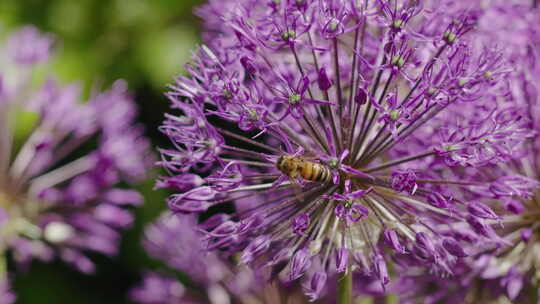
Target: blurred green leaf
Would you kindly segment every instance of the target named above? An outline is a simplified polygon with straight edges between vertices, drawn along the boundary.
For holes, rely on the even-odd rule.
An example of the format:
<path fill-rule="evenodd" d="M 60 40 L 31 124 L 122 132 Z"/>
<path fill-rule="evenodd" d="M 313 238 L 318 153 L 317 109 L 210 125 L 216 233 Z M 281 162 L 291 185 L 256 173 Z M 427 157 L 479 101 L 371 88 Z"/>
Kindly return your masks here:
<path fill-rule="evenodd" d="M 182 67 L 190 58 L 193 50 L 192 46 L 197 42 L 196 32 L 188 27 L 184 26 L 178 26 L 164 31 L 148 32 L 141 38 L 136 58 L 142 66 L 145 72 L 149 75 L 153 85 L 157 87 L 164 87 L 164 84 L 170 83 L 173 75 L 179 74 L 183 67 Z"/>
<path fill-rule="evenodd" d="M 38 121 L 39 115 L 36 113 L 22 110 L 18 110 L 14 115 L 16 118 L 14 130 L 14 140 L 19 142 L 26 138 L 35 126 Z"/>

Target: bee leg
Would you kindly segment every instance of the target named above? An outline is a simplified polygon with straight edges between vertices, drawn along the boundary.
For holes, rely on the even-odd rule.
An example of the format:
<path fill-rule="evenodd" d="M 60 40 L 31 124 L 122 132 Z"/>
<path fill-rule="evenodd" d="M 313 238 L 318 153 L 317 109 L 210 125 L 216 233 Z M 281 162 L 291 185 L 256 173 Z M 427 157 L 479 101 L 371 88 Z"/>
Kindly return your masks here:
<path fill-rule="evenodd" d="M 299 174 L 299 173 L 296 169 L 289 174 L 289 178 L 292 184 L 295 197 L 298 202 L 301 202 L 301 199 L 302 187 L 299 182 L 298 183 L 297 177 Z"/>
<path fill-rule="evenodd" d="M 290 180 L 294 187 L 301 187 L 301 186 L 298 181 L 296 177 L 297 176 L 293 176 L 291 175 L 289 179 Z"/>

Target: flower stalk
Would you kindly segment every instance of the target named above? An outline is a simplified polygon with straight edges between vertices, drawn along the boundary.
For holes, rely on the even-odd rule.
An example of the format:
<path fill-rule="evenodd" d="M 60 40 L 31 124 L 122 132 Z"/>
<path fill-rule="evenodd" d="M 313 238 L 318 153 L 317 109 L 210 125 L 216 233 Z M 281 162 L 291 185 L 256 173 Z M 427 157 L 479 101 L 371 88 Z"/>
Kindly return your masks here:
<path fill-rule="evenodd" d="M 344 272 L 338 280 L 338 284 L 337 303 L 340 304 L 352 304 L 353 297 L 352 296 L 353 277 L 351 269 L 350 270 L 350 266 L 345 273 Z"/>

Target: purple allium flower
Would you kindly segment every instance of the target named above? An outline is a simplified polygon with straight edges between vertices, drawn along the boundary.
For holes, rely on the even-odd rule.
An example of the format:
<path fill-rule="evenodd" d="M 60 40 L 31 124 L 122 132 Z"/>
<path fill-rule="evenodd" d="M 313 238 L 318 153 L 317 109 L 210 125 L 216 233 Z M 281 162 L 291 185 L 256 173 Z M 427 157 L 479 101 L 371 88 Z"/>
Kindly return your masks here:
<path fill-rule="evenodd" d="M 400 274 L 399 278 L 388 290 L 399 295 L 399 303 L 411 304 L 418 303 L 434 304 L 439 303 L 463 303 L 467 304 L 480 303 L 533 303 L 538 291 L 534 285 L 524 286 L 521 276 L 512 271 L 501 279 L 482 277 L 483 269 L 490 269 L 490 254 L 483 254 L 466 263 L 458 262 L 453 268 L 454 272 L 452 278 L 436 276 L 420 267 L 412 267 L 407 260 L 398 261 L 396 267 Z"/>
<path fill-rule="evenodd" d="M 454 300 L 449 302 L 484 303 L 497 299 L 502 303 L 532 303 L 532 299 L 538 297 L 537 291 L 540 280 L 540 243 L 538 237 L 540 222 L 538 205 L 540 182 L 540 166 L 538 162 L 540 125 L 538 107 L 540 100 L 538 83 L 540 79 L 540 11 L 531 1 L 491 1 L 475 8 L 478 13 L 477 42 L 491 40 L 500 42 L 513 67 L 506 99 L 512 102 L 496 116 L 496 120 L 503 121 L 513 120 L 520 115 L 527 121 L 526 127 L 535 133 L 515 150 L 513 160 L 504 164 L 490 165 L 474 170 L 444 172 L 447 177 L 455 179 L 472 178 L 481 183 L 468 188 L 469 192 L 463 194 L 470 199 L 467 206 L 470 214 L 468 221 L 471 227 L 479 234 L 497 236 L 500 241 L 490 243 L 480 242 L 475 244 L 474 240 L 464 247 L 457 246 L 448 240 L 445 247 L 458 255 L 462 253 L 471 256 L 463 260 L 460 266 L 455 268 L 455 286 L 449 287 L 447 283 L 421 272 L 417 276 L 412 275 L 410 279 L 419 288 L 434 288 L 434 281 L 442 287 L 438 290 L 438 301 L 459 295 L 462 300 Z M 447 1 L 442 7 L 471 6 L 470 2 Z M 417 289 L 411 289 L 416 301 L 422 292 Z M 441 233 L 456 233 L 457 231 L 448 232 L 442 229 Z M 469 238 L 462 234 L 461 240 Z M 422 274 L 426 281 L 422 284 Z"/>
<path fill-rule="evenodd" d="M 10 283 L 8 279 L 4 276 L 1 281 L 0 284 L 0 303 L 3 304 L 11 304 L 15 302 L 16 298 L 14 294 L 12 293 Z"/>
<path fill-rule="evenodd" d="M 94 265 L 84 252 L 91 251 L 112 255 L 116 254 L 121 231 L 132 225 L 133 217 L 128 207 L 142 203 L 142 197 L 137 191 L 120 188 L 120 182 L 131 182 L 142 178 L 151 161 L 148 141 L 142 137 L 142 128 L 134 125 L 135 105 L 124 82 L 116 82 L 109 91 L 94 94 L 87 102 L 81 102 L 79 87 L 72 85 L 63 87 L 48 75 L 44 83 L 36 82 L 34 71 L 46 63 L 51 53 L 52 40 L 33 27 L 27 26 L 16 32 L 0 50 L 3 59 L 0 74 L 0 223 L 2 251 L 10 250 L 16 262 L 26 264 L 35 258 L 47 261 L 57 257 L 86 273 L 94 271 Z M 20 120 L 25 118 L 24 124 L 33 126 L 27 135 L 19 131 Z"/>
<path fill-rule="evenodd" d="M 174 278 L 171 278 L 165 275 L 150 272 L 145 274 L 143 281 L 140 286 L 133 288 L 130 292 L 130 298 L 137 303 L 146 304 L 175 304 L 194 303 L 185 299 L 186 288 Z"/>
<path fill-rule="evenodd" d="M 302 296 L 296 288 L 287 288 L 283 285 L 265 286 L 264 282 L 267 275 L 263 270 L 253 271 L 245 266 L 238 267 L 238 261 L 250 261 L 252 253 L 262 250 L 266 250 L 267 242 L 262 236 L 250 247 L 246 248 L 244 255 L 223 259 L 213 252 L 207 252 L 195 219 L 190 215 L 175 215 L 165 211 L 145 232 L 144 247 L 151 256 L 164 262 L 173 270 L 187 274 L 196 288 L 183 288 L 182 284 L 169 276 L 155 273 L 146 274 L 142 285 L 134 288 L 131 292 L 131 298 L 136 302 L 145 304 L 154 303 L 220 303 L 247 302 L 257 299 L 266 303 L 280 303 L 267 297 L 271 295 L 292 299 Z M 311 289 L 313 294 L 318 294 L 324 286 L 324 277 L 320 274 L 313 274 Z M 290 303 L 305 303 L 306 299 L 302 297 L 300 301 L 294 301 Z"/>
<path fill-rule="evenodd" d="M 390 291 L 399 294 L 399 303 L 409 304 L 420 303 L 430 304 L 441 303 L 489 303 L 487 302 L 472 302 L 467 299 L 467 291 L 471 283 L 470 276 L 474 276 L 471 269 L 462 264 L 454 265 L 454 277 L 449 278 L 436 276 L 418 267 L 414 268 L 409 265 L 399 265 L 398 261 L 398 271 L 406 271 L 400 273 L 399 279 L 390 287 Z M 480 286 L 478 286 L 478 291 L 481 291 Z M 485 288 L 489 286 L 481 285 Z"/>
<path fill-rule="evenodd" d="M 414 2 L 369 1 L 361 4 L 348 0 L 216 1 L 197 10 L 206 25 L 206 45 L 200 46 L 187 70 L 190 76 L 177 78 L 168 95 L 177 114 L 167 114 L 161 131 L 172 139 L 173 147 L 161 150 L 161 164 L 172 174 L 158 182 L 181 190 L 169 198 L 168 205 L 176 213 L 219 213 L 201 223 L 209 250 L 220 249 L 226 253 L 243 252 L 243 260 L 254 267 L 269 266 L 283 277 L 303 280 L 310 298 L 320 288 L 321 274 L 315 282 L 303 273 L 324 271 L 327 279 L 337 272 L 358 270 L 375 276 L 385 285 L 388 281 L 386 244 L 396 252 L 409 254 L 439 271 L 451 272 L 451 264 L 464 255 L 456 246 L 462 241 L 454 235 L 443 236 L 434 228 L 457 222 L 465 225 L 471 215 L 468 202 L 458 199 L 464 187 L 489 185 L 463 177 L 459 180 L 450 180 L 443 174 L 449 166 L 463 170 L 509 160 L 533 132 L 526 126 L 526 119 L 508 105 L 510 69 L 500 49 L 488 44 L 478 48 L 474 29 L 478 16 L 474 10 L 451 10 L 425 9 Z M 495 235 L 482 230 L 476 237 L 491 243 L 501 242 Z M 474 217 L 481 225 L 487 219 Z"/>
<path fill-rule="evenodd" d="M 223 264 L 215 254 L 206 251 L 201 240 L 200 233 L 195 229 L 196 225 L 195 218 L 188 216 L 176 216 L 166 212 L 154 223 L 145 230 L 144 248 L 154 258 L 164 261 L 170 267 L 185 272 L 194 280 L 202 283 L 207 282 L 220 282 L 227 274 L 228 270 L 225 264 Z"/>
<path fill-rule="evenodd" d="M 540 166 L 538 162 L 540 125 L 538 107 L 540 103 L 539 89 L 540 69 L 540 10 L 528 1 L 519 1 L 512 3 L 501 1 L 495 1 L 485 8 L 479 23 L 487 39 L 501 39 L 505 45 L 505 49 L 513 63 L 515 71 L 513 84 L 510 96 L 523 111 L 525 116 L 530 122 L 528 127 L 537 133 L 515 156 L 515 160 L 502 166 L 488 166 L 481 171 L 483 176 L 497 176 L 496 180 L 487 188 L 480 188 L 475 192 L 482 196 L 485 205 L 505 217 L 501 220 L 493 219 L 486 221 L 506 241 L 507 245 L 502 247 L 495 246 L 490 248 L 489 264 L 480 269 L 479 280 L 497 279 L 498 288 L 503 290 L 507 297 L 513 301 L 527 293 L 529 289 L 536 289 L 540 280 L 540 243 L 538 237 L 540 222 L 538 205 L 540 182 Z M 491 293 L 497 295 L 497 289 Z"/>

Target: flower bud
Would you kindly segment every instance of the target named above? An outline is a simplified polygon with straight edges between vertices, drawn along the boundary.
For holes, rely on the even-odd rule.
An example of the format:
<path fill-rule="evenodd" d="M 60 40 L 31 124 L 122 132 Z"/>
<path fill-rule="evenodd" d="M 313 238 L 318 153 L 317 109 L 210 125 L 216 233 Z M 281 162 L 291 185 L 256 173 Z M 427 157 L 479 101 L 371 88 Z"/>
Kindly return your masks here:
<path fill-rule="evenodd" d="M 270 244 L 270 238 L 266 235 L 261 235 L 254 239 L 244 250 L 240 259 L 241 264 L 247 264 L 253 261 L 256 256 L 261 253 L 265 251 L 269 248 Z"/>
<path fill-rule="evenodd" d="M 325 91 L 329 90 L 332 86 L 333 85 L 332 81 L 329 77 L 324 67 L 321 67 L 318 74 L 318 84 L 319 88 L 321 91 Z"/>
<path fill-rule="evenodd" d="M 172 211 L 179 212 L 189 213 L 206 211 L 211 205 L 208 201 L 214 198 L 216 193 L 210 187 L 205 186 L 199 187 L 182 194 L 177 194 L 170 196 L 167 203 L 169 207 Z"/>
<path fill-rule="evenodd" d="M 310 303 L 311 302 L 316 300 L 321 297 L 320 296 L 323 290 L 326 283 L 327 277 L 326 273 L 321 271 L 318 271 L 313 274 L 310 281 L 309 280 L 309 284 L 306 288 L 306 294 L 309 298 Z"/>
<path fill-rule="evenodd" d="M 518 214 L 522 213 L 525 209 L 525 208 L 521 202 L 517 200 L 511 199 L 507 199 L 504 203 L 504 205 L 505 209 L 514 214 Z"/>
<path fill-rule="evenodd" d="M 487 206 L 479 202 L 472 202 L 468 204 L 467 209 L 471 215 L 481 218 L 490 219 L 500 219 L 500 217 L 496 214 Z"/>
<path fill-rule="evenodd" d="M 367 91 L 363 88 L 361 88 L 359 87 L 356 92 L 355 98 L 354 99 L 357 104 L 362 105 L 366 103 L 368 99 L 368 95 Z"/>
<path fill-rule="evenodd" d="M 493 236 L 494 232 L 491 227 L 490 227 L 484 223 L 478 218 L 474 216 L 468 215 L 466 219 L 469 224 L 477 234 L 487 237 Z"/>
<path fill-rule="evenodd" d="M 242 57 L 240 60 L 241 63 L 247 73 L 252 75 L 257 73 L 257 69 L 250 58 L 246 57 Z"/>
<path fill-rule="evenodd" d="M 309 254 L 308 254 L 307 250 L 303 249 L 299 249 L 294 255 L 290 264 L 290 267 L 289 280 L 292 281 L 302 276 L 306 270 L 307 270 L 311 263 Z"/>
<path fill-rule="evenodd" d="M 341 273 L 346 271 L 348 266 L 349 252 L 346 248 L 341 248 L 343 249 L 338 250 L 335 256 L 336 258 L 336 272 Z"/>
<path fill-rule="evenodd" d="M 447 251 L 454 256 L 459 257 L 464 257 L 468 256 L 458 242 L 452 239 L 445 239 L 442 244 L 444 248 Z"/>
<path fill-rule="evenodd" d="M 387 244 L 396 251 L 403 254 L 406 253 L 405 247 L 400 243 L 398 234 L 397 234 L 395 230 L 386 228 L 384 231 L 384 237 Z"/>
<path fill-rule="evenodd" d="M 432 193 L 427 196 L 427 200 L 429 204 L 435 207 L 443 209 L 447 209 L 449 207 L 449 203 L 448 201 L 442 194 L 438 193 Z"/>
<path fill-rule="evenodd" d="M 521 238 L 524 242 L 528 242 L 532 236 L 533 232 L 534 231 L 530 228 L 526 228 L 522 229 L 520 234 Z"/>
<path fill-rule="evenodd" d="M 384 259 L 380 254 L 376 254 L 373 258 L 374 263 L 373 265 L 375 274 L 381 282 L 383 286 L 388 284 L 389 282 L 389 277 L 387 268 L 386 263 Z"/>
<path fill-rule="evenodd" d="M 195 174 L 181 174 L 183 175 L 178 175 L 170 177 L 167 177 L 157 181 L 156 184 L 155 189 L 166 188 L 171 188 L 176 189 L 183 192 L 190 190 L 194 188 L 203 185 L 204 181 L 199 175 Z"/>
<path fill-rule="evenodd" d="M 304 213 L 302 213 L 293 218 L 292 223 L 292 228 L 294 233 L 300 235 L 304 235 L 310 223 L 310 219 L 308 215 Z"/>

